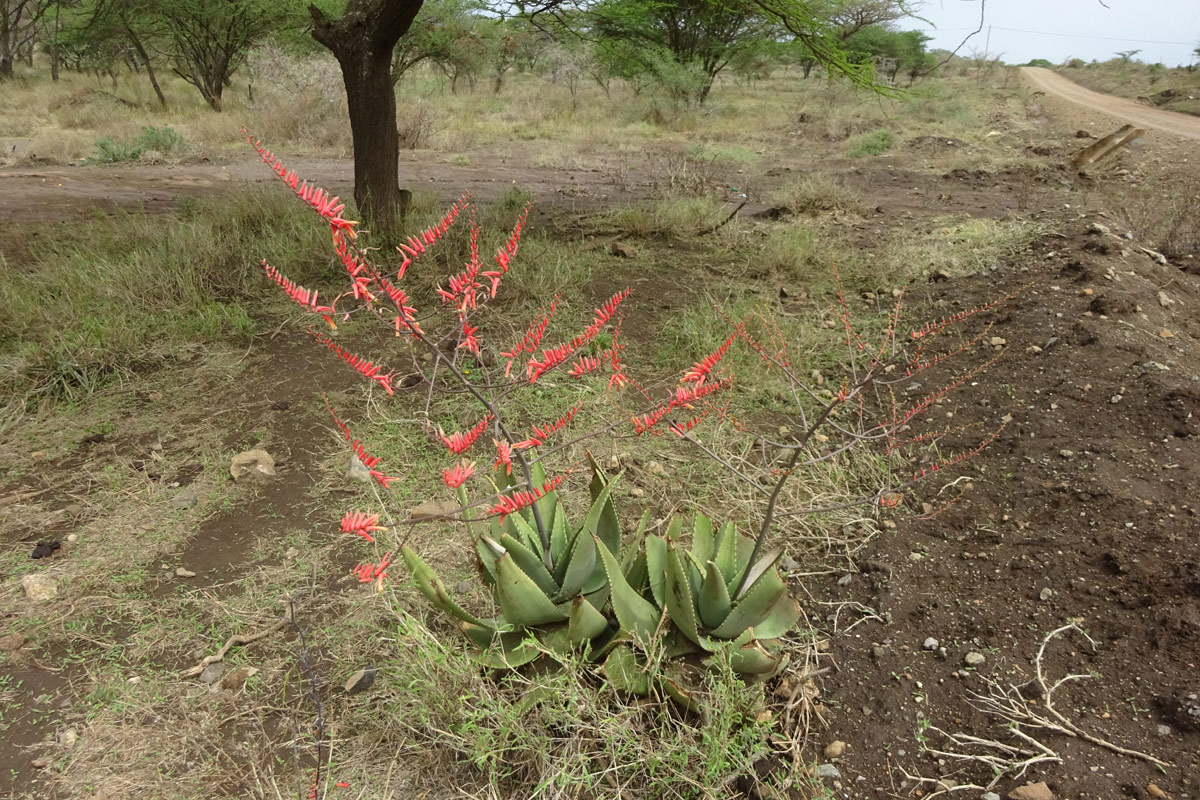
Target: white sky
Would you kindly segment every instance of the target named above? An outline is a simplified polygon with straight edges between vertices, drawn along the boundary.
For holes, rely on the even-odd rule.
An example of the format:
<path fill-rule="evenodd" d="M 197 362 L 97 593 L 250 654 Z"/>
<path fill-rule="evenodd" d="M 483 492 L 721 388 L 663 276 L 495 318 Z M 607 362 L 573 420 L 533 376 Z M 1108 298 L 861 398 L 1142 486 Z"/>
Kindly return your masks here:
<path fill-rule="evenodd" d="M 973 50 L 983 54 L 990 24 L 991 32 L 986 51 L 993 57 L 1000 56 L 1006 63 L 1022 63 L 1034 58 L 1045 58 L 1057 64 L 1071 57 L 1101 61 L 1113 58 L 1116 51 L 1141 49 L 1135 58 L 1148 63 L 1161 62 L 1169 66 L 1186 65 L 1193 62 L 1192 50 L 1200 45 L 1200 0 L 1102 0 L 1055 0 L 986 0 L 983 30 L 968 41 L 958 54 L 970 56 Z M 929 48 L 953 49 L 979 24 L 981 0 L 925 0 L 918 13 L 936 27 L 917 20 L 904 20 L 899 23 L 903 29 L 919 28 L 933 36 Z"/>

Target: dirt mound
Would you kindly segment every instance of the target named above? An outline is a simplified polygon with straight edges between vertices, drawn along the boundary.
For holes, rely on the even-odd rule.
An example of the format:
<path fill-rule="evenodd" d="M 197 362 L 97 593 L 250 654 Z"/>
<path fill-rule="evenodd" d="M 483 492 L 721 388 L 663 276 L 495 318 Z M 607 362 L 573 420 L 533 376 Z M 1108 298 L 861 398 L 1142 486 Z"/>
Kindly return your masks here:
<path fill-rule="evenodd" d="M 930 288 L 930 299 L 963 310 L 1030 284 L 995 327 L 1007 351 L 961 402 L 943 407 L 955 425 L 1009 413 L 1014 419 L 994 445 L 973 461 L 966 499 L 930 519 L 904 519 L 860 556 L 863 573 L 842 588 L 829 581 L 812 612 L 826 620 L 831 602 L 871 620 L 832 641 L 837 670 L 824 686 L 833 709 L 826 738 L 852 744 L 840 768 L 843 783 L 861 797 L 936 791 L 902 774 L 987 786 L 993 776 L 987 765 L 946 755 L 964 749 L 939 732 L 962 733 L 1009 745 L 1030 747 L 1007 732 L 1007 719 L 983 712 L 980 697 L 1033 680 L 1039 648 L 1050 631 L 1073 622 L 1092 639 L 1072 630 L 1046 644 L 1042 666 L 1050 683 L 1072 673 L 1088 677 L 1064 683 L 1054 694 L 1055 708 L 1086 732 L 1121 747 L 1144 752 L 1174 765 L 1163 772 L 1147 761 L 1033 727 L 1022 728 L 1064 758 L 1064 763 L 1032 767 L 1021 779 L 1004 778 L 995 789 L 1002 794 L 1027 781 L 1047 780 L 1058 797 L 1146 796 L 1142 788 L 1152 782 L 1172 796 L 1194 794 L 1200 769 L 1200 671 L 1200 559 L 1194 491 L 1200 472 L 1198 376 L 1200 281 L 1174 266 L 1158 264 L 1128 241 L 1107 233 L 1089 233 L 1086 220 L 1063 222 L 1064 238 L 1048 238 L 1017 268 Z M 926 486 L 935 504 L 963 487 Z M 1031 709 L 1044 707 L 1036 685 L 1021 690 Z M 924 752 L 915 736 L 943 754 Z"/>

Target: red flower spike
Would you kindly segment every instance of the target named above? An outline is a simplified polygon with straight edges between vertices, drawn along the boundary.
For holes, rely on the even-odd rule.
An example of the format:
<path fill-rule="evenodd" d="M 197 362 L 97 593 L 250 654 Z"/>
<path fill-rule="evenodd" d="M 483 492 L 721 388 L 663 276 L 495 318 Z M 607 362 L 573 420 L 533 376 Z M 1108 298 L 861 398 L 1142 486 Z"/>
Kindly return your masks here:
<path fill-rule="evenodd" d="M 319 342 L 331 350 L 342 360 L 351 366 L 362 375 L 376 382 L 390 395 L 394 394 L 391 383 L 395 373 L 381 374 L 382 368 L 375 364 L 345 350 L 332 339 L 326 335 L 310 329 L 309 333 Z"/>
<path fill-rule="evenodd" d="M 439 435 L 447 448 L 457 455 L 461 455 L 471 448 L 475 442 L 483 432 L 492 419 L 489 413 L 483 419 L 472 428 L 464 432 L 457 432 L 447 436 L 439 427 Z"/>
<path fill-rule="evenodd" d="M 532 426 L 532 434 L 527 440 L 511 445 L 514 450 L 540 446 L 555 433 L 565 427 L 573 418 L 581 408 L 581 403 L 570 409 L 567 414 L 551 423 L 540 427 L 536 425 Z"/>
<path fill-rule="evenodd" d="M 690 382 L 702 384 L 714 368 L 724 357 L 732 343 L 740 334 L 742 326 L 740 324 L 737 329 L 728 337 L 720 347 L 700 361 L 695 363 L 692 368 L 685 373 L 681 382 Z"/>
<path fill-rule="evenodd" d="M 391 564 L 392 553 L 389 551 L 381 560 L 378 565 L 370 562 L 363 562 L 359 564 L 351 570 L 351 574 L 355 574 L 361 583 L 368 583 L 375 581 L 379 590 L 381 591 L 383 579 L 387 577 L 386 570 Z"/>
<path fill-rule="evenodd" d="M 554 315 L 559 297 L 557 295 L 552 302 L 548 312 L 538 321 L 530 325 L 522 339 L 508 352 L 503 352 L 499 354 L 508 359 L 505 371 L 505 377 L 509 376 L 512 364 L 516 357 L 523 352 L 534 353 L 538 347 L 550 322 Z"/>
<path fill-rule="evenodd" d="M 541 487 L 537 487 L 531 490 L 514 491 L 511 495 L 501 496 L 496 504 L 490 509 L 489 514 L 499 514 L 499 522 L 502 524 L 507 515 L 517 512 L 529 506 L 550 492 L 556 490 L 562 483 L 565 477 L 561 475 L 547 482 Z"/>
<path fill-rule="evenodd" d="M 567 374 L 572 377 L 580 377 L 587 374 L 601 370 L 601 364 L 599 360 L 596 356 L 582 356 L 577 360 Z"/>
<path fill-rule="evenodd" d="M 511 461 L 512 450 L 511 446 L 505 441 L 493 439 L 494 443 L 498 453 L 498 457 L 492 468 L 497 469 L 504 464 L 506 474 L 511 474 L 512 470 L 512 459 Z"/>
<path fill-rule="evenodd" d="M 397 279 L 403 279 L 405 273 L 409 266 L 440 240 L 456 221 L 462 209 L 468 206 L 470 197 L 469 193 L 464 193 L 450 208 L 440 220 L 424 230 L 408 237 L 407 242 L 399 245 L 398 250 L 404 255 L 404 259 L 399 269 Z"/>
<path fill-rule="evenodd" d="M 327 315 L 335 313 L 334 309 L 330 306 L 317 306 L 317 292 L 305 288 L 296 284 L 285 276 L 265 260 L 260 263 L 267 276 L 283 289 L 286 294 L 295 302 L 302 307 L 315 312 Z"/>
<path fill-rule="evenodd" d="M 461 486 L 474 474 L 475 466 L 475 462 L 467 462 L 463 459 L 452 468 L 443 469 L 442 477 L 446 486 L 450 488 L 457 488 Z"/>
<path fill-rule="evenodd" d="M 377 525 L 379 515 L 368 515 L 364 512 L 352 512 L 346 512 L 341 522 L 341 531 L 348 533 L 355 533 L 370 542 L 374 542 L 371 532 L 385 531 L 388 529 Z"/>
<path fill-rule="evenodd" d="M 584 332 L 573 339 L 571 344 L 576 348 L 580 347 L 594 339 L 610 321 L 617 308 L 630 294 L 631 290 L 627 288 L 615 294 L 599 308 L 595 310 L 595 315 L 593 321 Z"/>
<path fill-rule="evenodd" d="M 475 335 L 479 329 L 471 326 L 468 322 L 464 321 L 462 324 L 461 339 L 458 348 L 466 348 L 476 356 L 480 356 L 480 345 Z"/>
<path fill-rule="evenodd" d="M 543 350 L 541 354 L 541 362 L 532 357 L 527 365 L 527 373 L 530 383 L 536 382 L 539 377 L 565 362 L 574 352 L 577 348 L 568 343 L 547 350 Z"/>
<path fill-rule="evenodd" d="M 260 140 L 255 139 L 243 125 L 241 131 L 250 143 L 275 173 L 292 191 L 325 219 L 335 233 L 343 232 L 354 238 L 356 234 L 353 227 L 359 223 L 341 218 L 341 213 L 344 209 L 344 204 L 340 204 L 338 198 L 307 184 L 299 185 L 300 181 L 296 174 L 287 170 L 282 161 L 265 148 Z"/>

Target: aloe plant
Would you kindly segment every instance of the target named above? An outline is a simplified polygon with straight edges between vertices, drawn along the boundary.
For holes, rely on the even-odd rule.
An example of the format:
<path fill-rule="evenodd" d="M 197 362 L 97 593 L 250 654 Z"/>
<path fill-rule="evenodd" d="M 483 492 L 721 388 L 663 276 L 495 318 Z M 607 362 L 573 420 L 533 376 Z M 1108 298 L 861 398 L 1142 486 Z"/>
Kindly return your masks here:
<path fill-rule="evenodd" d="M 545 492 L 534 504 L 486 523 L 468 518 L 484 578 L 501 613 L 491 618 L 477 616 L 456 603 L 435 573 L 412 549 L 404 545 L 400 550 L 419 590 L 437 608 L 457 619 L 464 636 L 485 650 L 482 662 L 498 668 L 518 667 L 548 652 L 561 653 L 571 649 L 588 649 L 594 658 L 602 657 L 624 638 L 603 611 L 608 599 L 608 577 L 599 555 L 621 552 L 621 529 L 611 494 L 619 475 L 608 479 L 592 459 L 591 506 L 581 525 L 572 525 L 556 491 Z M 516 488 L 507 472 L 501 472 L 500 495 L 513 494 Z M 546 477 L 538 461 L 531 466 L 534 486 L 543 484 Z M 465 490 L 460 489 L 460 499 L 466 507 Z"/>
<path fill-rule="evenodd" d="M 748 680 L 761 680 L 776 674 L 787 662 L 777 640 L 795 625 L 802 614 L 774 565 L 783 553 L 779 547 L 758 558 L 754 540 L 739 534 L 731 521 L 718 529 L 706 515 L 696 514 L 689 549 L 682 545 L 683 518 L 675 516 L 664 537 L 649 535 L 635 545 L 637 553 L 624 566 L 603 543 L 596 543 L 608 577 L 611 607 L 622 628 L 646 649 L 662 631 L 664 611 L 669 622 L 662 645 L 665 663 L 662 687 L 684 706 L 694 706 L 697 677 L 718 658 L 728 658 L 730 667 Z M 649 690 L 649 682 L 639 665 L 643 660 L 633 643 L 615 645 L 603 666 L 610 681 L 619 688 L 641 694 Z"/>

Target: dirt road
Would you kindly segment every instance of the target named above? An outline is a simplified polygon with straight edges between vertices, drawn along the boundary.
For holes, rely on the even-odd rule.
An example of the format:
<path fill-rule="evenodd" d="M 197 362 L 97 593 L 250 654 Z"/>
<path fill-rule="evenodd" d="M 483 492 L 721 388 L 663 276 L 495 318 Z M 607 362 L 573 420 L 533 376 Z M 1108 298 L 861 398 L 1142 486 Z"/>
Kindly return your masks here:
<path fill-rule="evenodd" d="M 1150 107 L 1133 100 L 1098 93 L 1085 88 L 1048 69 L 1037 67 L 1021 67 L 1022 75 L 1033 85 L 1047 93 L 1141 127 L 1151 128 L 1190 140 L 1200 141 L 1200 118 Z"/>

